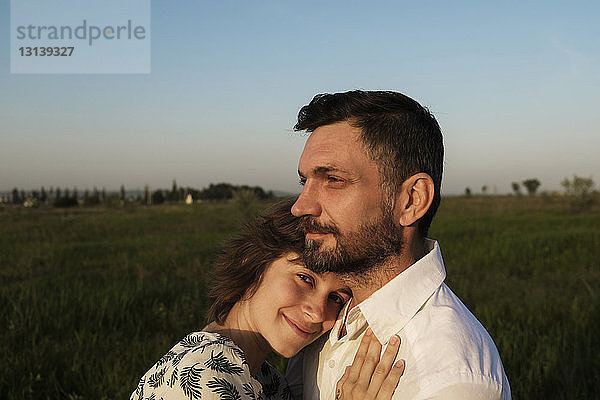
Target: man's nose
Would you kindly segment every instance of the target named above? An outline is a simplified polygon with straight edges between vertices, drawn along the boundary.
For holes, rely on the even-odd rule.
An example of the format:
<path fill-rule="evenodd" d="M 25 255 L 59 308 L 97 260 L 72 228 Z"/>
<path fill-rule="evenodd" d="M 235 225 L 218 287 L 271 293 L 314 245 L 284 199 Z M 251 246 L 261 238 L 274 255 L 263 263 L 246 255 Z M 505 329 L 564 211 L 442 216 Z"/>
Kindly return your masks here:
<path fill-rule="evenodd" d="M 321 206 L 317 196 L 318 194 L 316 188 L 312 185 L 307 182 L 304 187 L 298 198 L 291 208 L 291 212 L 293 215 L 298 217 L 306 215 L 319 216 L 321 213 Z"/>

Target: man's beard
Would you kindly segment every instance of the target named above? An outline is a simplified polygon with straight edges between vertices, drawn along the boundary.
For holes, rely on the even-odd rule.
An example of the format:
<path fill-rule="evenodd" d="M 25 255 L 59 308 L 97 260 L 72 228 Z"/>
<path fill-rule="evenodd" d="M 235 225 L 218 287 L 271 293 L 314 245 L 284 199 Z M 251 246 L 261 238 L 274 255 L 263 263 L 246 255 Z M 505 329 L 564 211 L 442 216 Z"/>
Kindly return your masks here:
<path fill-rule="evenodd" d="M 383 206 L 381 217 L 372 222 L 361 225 L 356 232 L 341 234 L 335 225 L 324 225 L 317 222 L 309 216 L 304 217 L 301 223 L 304 232 L 329 233 L 333 235 L 336 240 L 335 249 L 320 249 L 323 245 L 322 241 L 306 239 L 306 246 L 302 258 L 307 267 L 316 273 L 331 272 L 342 274 L 360 274 L 382 264 L 388 257 L 401 254 L 403 244 L 402 235 L 403 227 L 394 225 L 391 208 Z"/>

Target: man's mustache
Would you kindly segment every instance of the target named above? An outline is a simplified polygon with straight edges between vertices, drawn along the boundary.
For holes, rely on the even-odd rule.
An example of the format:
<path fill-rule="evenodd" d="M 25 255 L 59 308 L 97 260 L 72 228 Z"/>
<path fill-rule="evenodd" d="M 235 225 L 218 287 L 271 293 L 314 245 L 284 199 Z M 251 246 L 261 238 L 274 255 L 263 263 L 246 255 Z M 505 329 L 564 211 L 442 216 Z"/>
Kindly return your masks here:
<path fill-rule="evenodd" d="M 339 230 L 335 225 L 331 224 L 323 224 L 318 222 L 313 218 L 309 216 L 303 216 L 300 222 L 300 227 L 304 233 L 317 233 L 324 234 L 331 233 L 336 236 L 339 235 Z"/>

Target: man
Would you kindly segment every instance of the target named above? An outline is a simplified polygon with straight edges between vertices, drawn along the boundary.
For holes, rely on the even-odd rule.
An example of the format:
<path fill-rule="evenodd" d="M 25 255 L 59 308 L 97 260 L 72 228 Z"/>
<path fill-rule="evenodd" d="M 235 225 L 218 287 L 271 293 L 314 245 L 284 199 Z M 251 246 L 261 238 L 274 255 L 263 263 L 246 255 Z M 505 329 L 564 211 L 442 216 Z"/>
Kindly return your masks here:
<path fill-rule="evenodd" d="M 425 236 L 439 204 L 443 159 L 443 139 L 435 118 L 413 99 L 396 92 L 352 92 L 318 95 L 300 110 L 295 130 L 311 132 L 300 159 L 298 172 L 303 189 L 292 209 L 294 215 L 303 216 L 307 245 L 305 261 L 310 268 L 318 272 L 331 271 L 341 274 L 353 291 L 353 299 L 340 314 L 332 331 L 290 361 L 287 376 L 295 398 L 314 399 L 336 399 L 336 384 L 353 358 L 366 328 L 370 328 L 384 346 L 394 334 L 403 341 L 397 358 L 406 360 L 406 368 L 394 395 L 394 399 L 510 399 L 510 388 L 497 350 L 487 331 L 444 283 L 445 271 L 439 245 Z"/>

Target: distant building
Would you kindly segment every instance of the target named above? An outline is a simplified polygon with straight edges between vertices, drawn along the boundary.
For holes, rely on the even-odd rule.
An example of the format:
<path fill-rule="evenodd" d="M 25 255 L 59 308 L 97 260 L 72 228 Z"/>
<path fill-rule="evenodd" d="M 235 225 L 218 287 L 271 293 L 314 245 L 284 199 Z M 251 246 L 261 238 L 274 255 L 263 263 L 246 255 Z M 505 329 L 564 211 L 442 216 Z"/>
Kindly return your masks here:
<path fill-rule="evenodd" d="M 35 207 L 39 207 L 39 201 L 37 198 L 33 197 L 27 197 L 23 203 L 23 206 L 28 208 Z"/>

